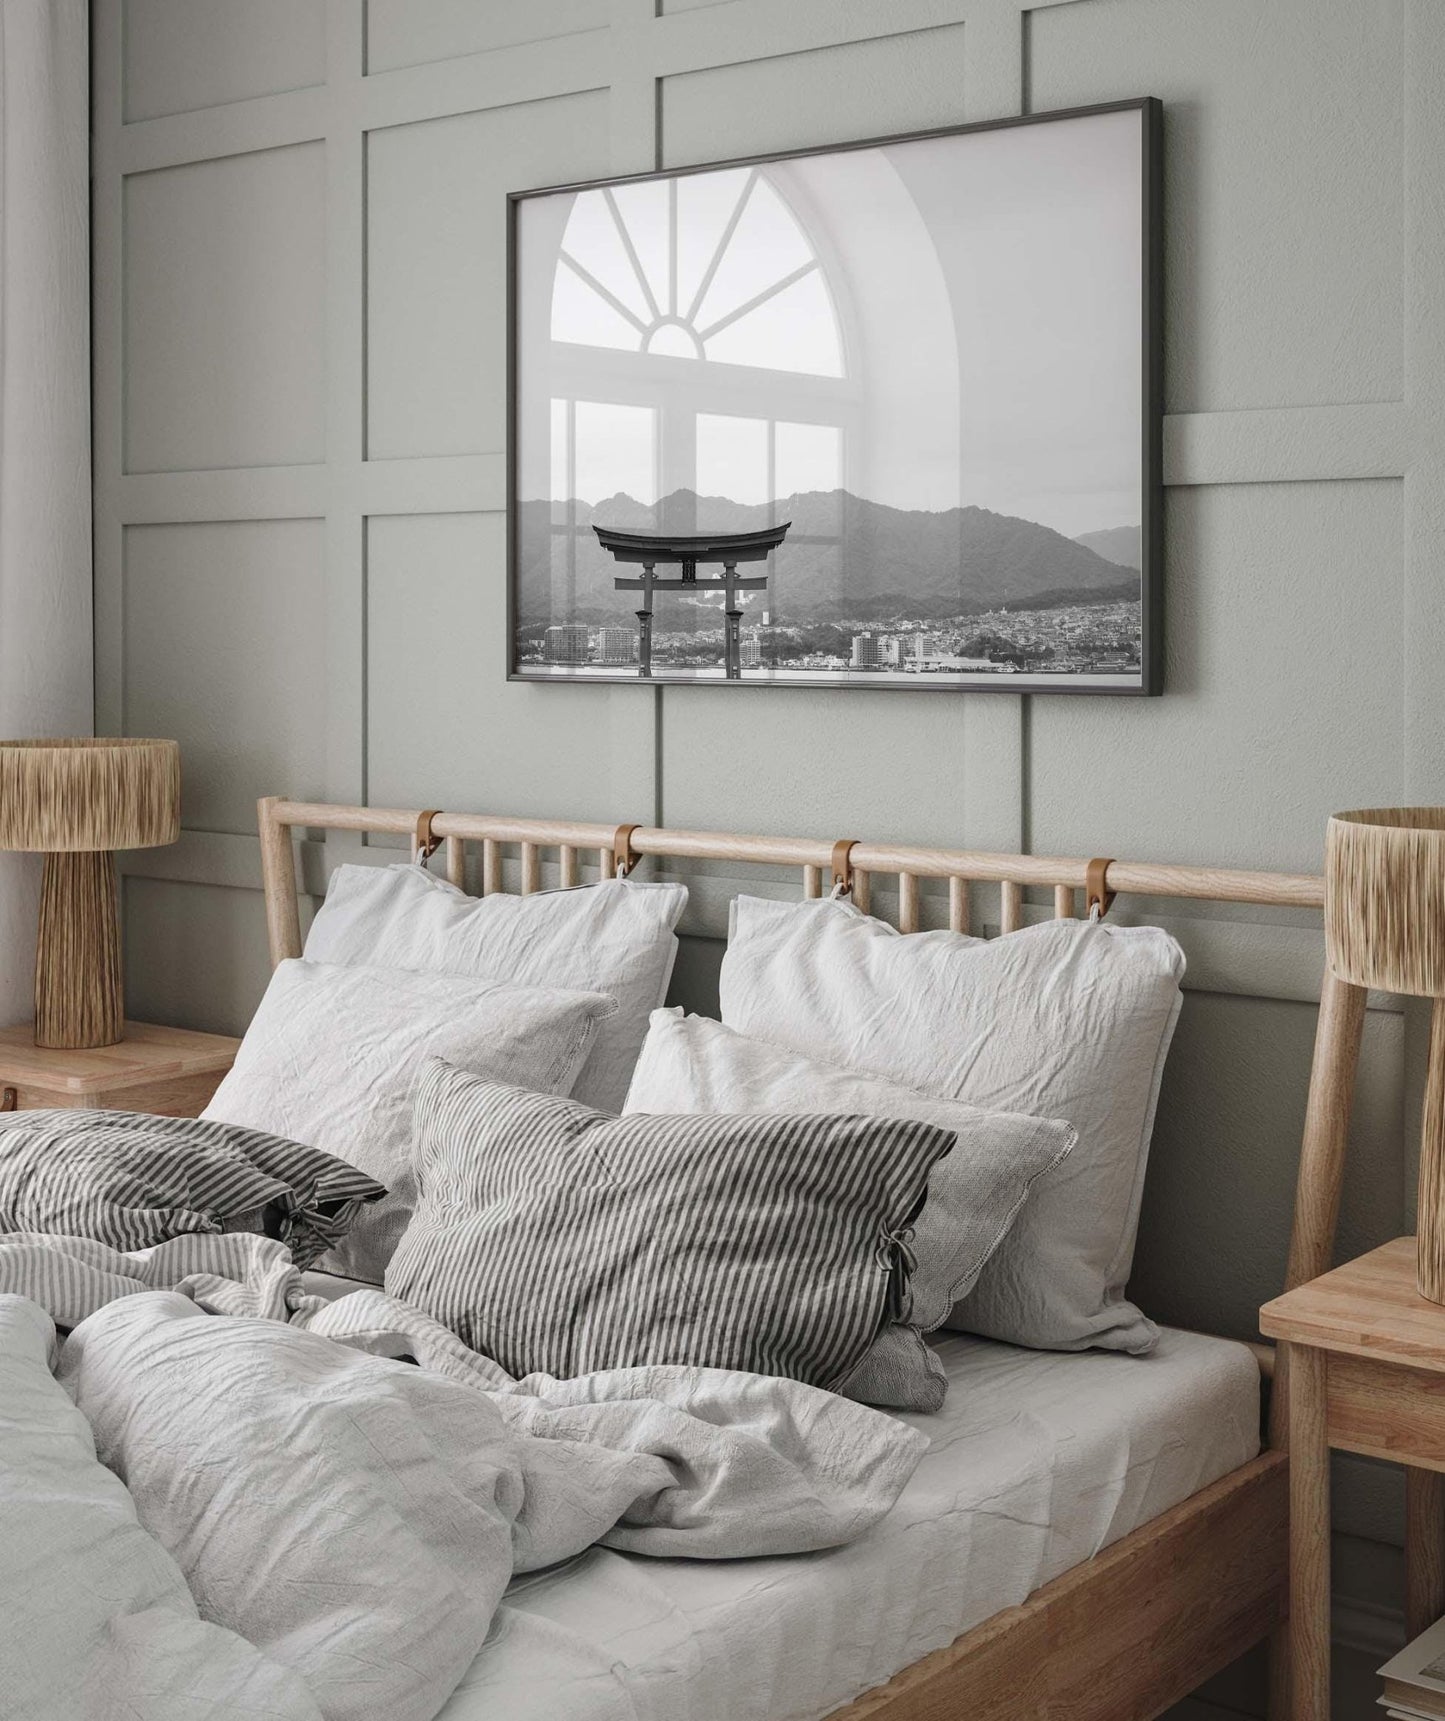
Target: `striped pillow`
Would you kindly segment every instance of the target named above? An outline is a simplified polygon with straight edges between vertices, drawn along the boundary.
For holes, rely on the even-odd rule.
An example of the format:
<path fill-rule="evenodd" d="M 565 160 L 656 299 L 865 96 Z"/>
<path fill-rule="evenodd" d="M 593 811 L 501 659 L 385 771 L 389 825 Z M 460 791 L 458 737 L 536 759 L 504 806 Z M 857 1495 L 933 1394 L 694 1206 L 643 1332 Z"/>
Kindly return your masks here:
<path fill-rule="evenodd" d="M 287 1244 L 298 1267 L 304 1269 L 343 1237 L 364 1207 L 386 1195 L 385 1186 L 327 1152 L 263 1132 L 214 1121 L 125 1112 L 59 1109 L 19 1112 L 0 1118 L 0 1232 L 34 1232 L 86 1237 L 122 1250 L 148 1247 L 178 1235 L 197 1232 L 263 1231 Z"/>
<path fill-rule="evenodd" d="M 607 1116 L 572 1101 L 482 1080 L 432 1057 L 419 1082 L 415 1134 L 421 1200 L 386 1273 L 386 1291 L 420 1306 L 517 1377 L 538 1371 L 563 1379 L 610 1368 L 666 1363 L 715 1367 L 788 1377 L 836 1390 L 855 1371 L 882 1327 L 908 1305 L 911 1223 L 924 1201 L 931 1165 L 954 1145 L 951 1132 L 909 1119 L 806 1115 Z"/>

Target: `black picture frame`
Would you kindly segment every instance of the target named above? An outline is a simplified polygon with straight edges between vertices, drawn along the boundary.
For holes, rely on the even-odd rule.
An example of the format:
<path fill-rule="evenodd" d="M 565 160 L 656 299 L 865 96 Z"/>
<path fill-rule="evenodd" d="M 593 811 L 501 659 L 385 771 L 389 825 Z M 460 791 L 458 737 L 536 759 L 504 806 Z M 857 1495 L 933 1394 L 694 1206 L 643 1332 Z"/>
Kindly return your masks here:
<path fill-rule="evenodd" d="M 1153 96 L 735 158 L 646 173 L 608 177 L 514 191 L 507 194 L 506 285 L 507 680 L 540 685 L 606 684 L 615 686 L 866 687 L 911 692 L 1063 693 L 1075 697 L 1154 697 L 1164 692 L 1163 619 L 1164 212 L 1163 207 L 1164 131 L 1162 102 Z M 1139 115 L 1140 273 L 1140 630 L 1138 675 L 1127 685 L 1042 681 L 1025 671 L 933 686 L 928 677 L 783 679 L 757 676 L 731 680 L 662 674 L 646 680 L 620 669 L 606 671 L 578 665 L 564 676 L 524 667 L 518 659 L 519 508 L 519 224 L 527 207 L 540 200 L 651 182 L 676 181 L 722 169 L 747 168 L 858 152 L 917 141 L 1038 127 L 1126 111 Z"/>

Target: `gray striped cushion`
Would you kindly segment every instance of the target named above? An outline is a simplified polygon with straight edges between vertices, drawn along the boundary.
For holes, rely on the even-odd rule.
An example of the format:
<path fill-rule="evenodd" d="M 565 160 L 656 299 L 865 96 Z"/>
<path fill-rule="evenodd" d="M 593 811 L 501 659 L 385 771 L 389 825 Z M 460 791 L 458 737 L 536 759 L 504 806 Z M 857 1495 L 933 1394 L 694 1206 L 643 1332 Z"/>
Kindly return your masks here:
<path fill-rule="evenodd" d="M 386 1291 L 419 1305 L 516 1376 L 539 1372 L 565 1379 L 607 1368 L 669 1363 L 746 1370 L 836 1388 L 856 1369 L 883 1324 L 907 1305 L 910 1225 L 924 1199 L 930 1167 L 954 1145 L 952 1133 L 916 1120 L 844 1116 L 776 1115 L 606 1116 L 572 1101 L 491 1083 L 429 1058 L 419 1083 L 415 1139 L 422 1198 L 386 1274 Z"/>
<path fill-rule="evenodd" d="M 366 1204 L 385 1196 L 385 1186 L 325 1151 L 259 1131 L 213 1121 L 127 1112 L 63 1110 L 20 1111 L 0 1118 L 0 1232 L 36 1232 L 85 1237 L 122 1249 L 144 1248 L 187 1232 L 263 1231 L 285 1242 L 302 1270 L 342 1238 Z"/>

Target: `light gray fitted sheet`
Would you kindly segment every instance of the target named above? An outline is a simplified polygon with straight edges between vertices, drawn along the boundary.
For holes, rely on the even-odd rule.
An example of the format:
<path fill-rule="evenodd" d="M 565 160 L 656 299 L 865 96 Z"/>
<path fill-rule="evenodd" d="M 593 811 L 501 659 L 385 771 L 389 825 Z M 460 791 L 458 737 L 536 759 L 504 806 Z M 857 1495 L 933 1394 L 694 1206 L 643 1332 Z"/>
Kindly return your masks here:
<path fill-rule="evenodd" d="M 562 1568 L 517 1579 L 498 1612 L 488 1643 L 441 1714 L 443 1721 L 816 1721 L 1250 1459 L 1260 1450 L 1257 1364 L 1244 1346 L 1166 1329 L 1153 1355 L 1038 1353 L 953 1333 L 938 1345 L 950 1379 L 949 1399 L 938 1414 L 903 1418 L 932 1436 L 933 1445 L 893 1511 L 872 1533 L 848 1547 L 813 1555 L 716 1563 L 651 1559 L 594 1548 Z"/>

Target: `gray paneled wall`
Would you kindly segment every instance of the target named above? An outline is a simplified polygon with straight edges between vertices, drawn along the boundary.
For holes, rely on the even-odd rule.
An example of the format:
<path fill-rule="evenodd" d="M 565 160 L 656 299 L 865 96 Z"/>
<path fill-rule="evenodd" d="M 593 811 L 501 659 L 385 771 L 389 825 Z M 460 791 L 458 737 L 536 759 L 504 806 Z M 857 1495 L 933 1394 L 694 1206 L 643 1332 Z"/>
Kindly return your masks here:
<path fill-rule="evenodd" d="M 1445 212 L 1445 9 L 1432 0 L 666 0 L 95 0 L 96 683 L 100 729 L 178 735 L 186 752 L 186 833 L 178 847 L 132 857 L 126 895 L 131 999 L 140 1015 L 239 1029 L 265 982 L 251 803 L 260 792 L 835 835 L 873 833 L 959 844 L 1315 869 L 1325 815 L 1338 805 L 1445 797 Z M 1167 693 L 1163 701 L 508 685 L 504 680 L 504 205 L 507 189 L 1149 93 L 1165 98 L 1167 118 Z M 1141 1297 L 1166 1318 L 1246 1333 L 1281 1269 L 1320 949 L 1312 931 L 1205 914 L 1182 920 L 1193 984 L 1164 1096 L 1137 1277 Z M 1354 1250 L 1406 1227 L 1414 1167 L 1404 1073 L 1419 1071 L 1419 1023 L 1384 999 L 1371 1016 L 1343 1243 Z M 1359 1602 L 1390 1603 L 1375 1545 L 1395 1535 L 1393 1491 L 1359 1466 L 1340 1493 Z M 699 939 L 678 969 L 683 996 L 706 1002 L 717 950 Z"/>

